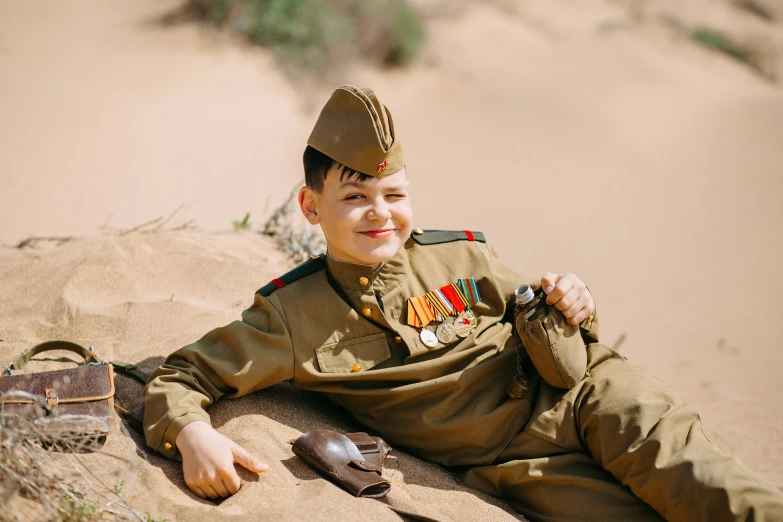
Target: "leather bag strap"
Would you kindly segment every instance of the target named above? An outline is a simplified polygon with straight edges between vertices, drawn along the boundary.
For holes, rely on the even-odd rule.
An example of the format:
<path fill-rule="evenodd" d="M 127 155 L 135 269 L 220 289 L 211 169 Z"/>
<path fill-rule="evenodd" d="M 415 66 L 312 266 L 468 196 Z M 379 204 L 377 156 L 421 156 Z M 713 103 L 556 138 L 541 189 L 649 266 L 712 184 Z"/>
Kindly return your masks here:
<path fill-rule="evenodd" d="M 61 350 L 70 351 L 79 355 L 84 359 L 85 363 L 97 363 L 101 362 L 92 348 L 87 349 L 75 343 L 67 341 L 49 341 L 37 345 L 25 351 L 5 368 L 4 374 L 11 375 L 13 370 L 21 370 L 32 358 L 41 353 L 56 350 Z"/>
<path fill-rule="evenodd" d="M 140 370 L 137 366 L 133 364 L 116 361 L 111 361 L 111 363 L 114 367 L 117 372 L 135 379 L 139 382 L 144 385 L 149 378 L 149 374 Z"/>
<path fill-rule="evenodd" d="M 117 414 L 127 423 L 130 428 L 143 437 L 144 437 L 143 420 L 126 409 L 115 396 L 114 407 Z M 119 373 L 135 379 L 144 386 L 150 375 L 138 368 L 133 364 L 116 361 L 111 362 L 118 374 Z"/>

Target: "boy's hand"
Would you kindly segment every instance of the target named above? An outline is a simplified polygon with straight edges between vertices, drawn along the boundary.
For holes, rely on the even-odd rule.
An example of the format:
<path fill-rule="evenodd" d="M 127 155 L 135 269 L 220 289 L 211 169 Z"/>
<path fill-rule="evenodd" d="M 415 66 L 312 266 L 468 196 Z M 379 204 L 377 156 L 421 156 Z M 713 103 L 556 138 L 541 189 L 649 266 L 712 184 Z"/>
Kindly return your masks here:
<path fill-rule="evenodd" d="M 541 285 L 547 296 L 546 303 L 561 311 L 569 324 L 577 325 L 592 314 L 595 308 L 595 303 L 585 284 L 573 274 L 559 274 L 548 272 L 542 276 Z"/>
<path fill-rule="evenodd" d="M 236 463 L 250 470 L 258 473 L 268 470 L 268 466 L 254 457 L 244 449 L 212 428 L 209 424 L 203 421 L 196 421 L 187 425 L 181 430 L 176 439 L 176 444 L 182 456 L 184 480 L 190 489 L 201 498 L 211 498 L 226 497 L 236 493 L 240 488 L 240 480 L 234 465 Z"/>

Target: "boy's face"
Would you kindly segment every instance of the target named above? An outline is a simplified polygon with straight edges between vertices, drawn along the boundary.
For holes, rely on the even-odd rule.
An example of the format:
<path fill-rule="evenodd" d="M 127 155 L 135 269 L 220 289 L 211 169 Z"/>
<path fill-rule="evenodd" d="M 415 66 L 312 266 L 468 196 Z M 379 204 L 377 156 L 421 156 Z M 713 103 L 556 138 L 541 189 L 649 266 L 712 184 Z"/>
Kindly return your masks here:
<path fill-rule="evenodd" d="M 302 212 L 311 224 L 320 224 L 326 239 L 330 254 L 338 260 L 371 265 L 376 268 L 389 259 L 398 251 L 409 237 L 412 229 L 412 210 L 409 197 L 409 185 L 404 168 L 397 173 L 381 178 L 373 177 L 363 183 L 355 178 L 342 177 L 334 165 L 326 175 L 322 192 L 318 194 L 306 186 L 300 190 L 299 201 Z"/>

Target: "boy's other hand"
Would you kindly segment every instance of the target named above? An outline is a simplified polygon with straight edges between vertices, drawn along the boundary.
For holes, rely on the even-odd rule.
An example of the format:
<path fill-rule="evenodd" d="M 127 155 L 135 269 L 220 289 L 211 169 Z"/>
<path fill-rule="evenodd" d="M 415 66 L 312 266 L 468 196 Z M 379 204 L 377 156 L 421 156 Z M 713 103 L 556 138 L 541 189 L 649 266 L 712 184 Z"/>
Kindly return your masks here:
<path fill-rule="evenodd" d="M 218 432 L 204 421 L 196 421 L 186 425 L 176 437 L 176 444 L 182 456 L 184 480 L 190 489 L 201 498 L 219 498 L 235 494 L 240 488 L 240 480 L 234 465 L 236 463 L 251 471 L 259 473 L 268 470 L 268 466 L 254 457 L 243 448 Z"/>
<path fill-rule="evenodd" d="M 561 311 L 569 324 L 577 325 L 592 314 L 595 308 L 595 303 L 587 287 L 578 277 L 571 273 L 567 274 L 559 274 L 548 272 L 542 276 L 541 285 L 547 296 L 546 302 Z"/>

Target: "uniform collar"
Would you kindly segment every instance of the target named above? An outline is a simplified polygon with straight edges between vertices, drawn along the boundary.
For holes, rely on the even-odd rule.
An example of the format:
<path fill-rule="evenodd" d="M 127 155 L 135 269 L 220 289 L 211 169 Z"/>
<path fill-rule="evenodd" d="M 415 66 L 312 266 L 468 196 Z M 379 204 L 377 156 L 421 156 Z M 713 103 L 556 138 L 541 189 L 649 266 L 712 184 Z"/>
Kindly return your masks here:
<path fill-rule="evenodd" d="M 396 286 L 407 277 L 408 269 L 408 256 L 409 240 L 394 256 L 380 267 L 374 271 L 372 265 L 348 262 L 336 259 L 327 252 L 326 259 L 327 270 L 335 282 L 344 290 L 360 290 L 375 289 L 381 296 Z"/>

